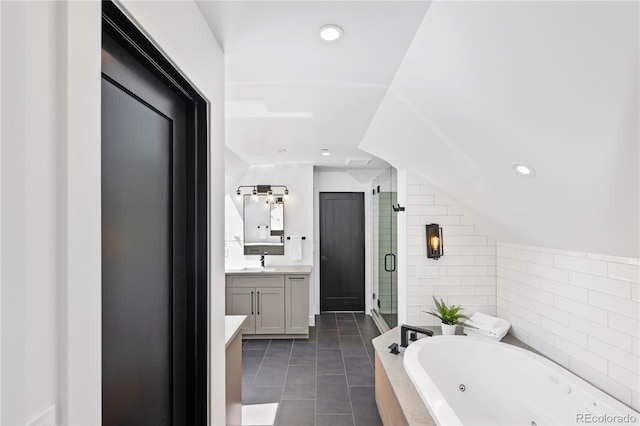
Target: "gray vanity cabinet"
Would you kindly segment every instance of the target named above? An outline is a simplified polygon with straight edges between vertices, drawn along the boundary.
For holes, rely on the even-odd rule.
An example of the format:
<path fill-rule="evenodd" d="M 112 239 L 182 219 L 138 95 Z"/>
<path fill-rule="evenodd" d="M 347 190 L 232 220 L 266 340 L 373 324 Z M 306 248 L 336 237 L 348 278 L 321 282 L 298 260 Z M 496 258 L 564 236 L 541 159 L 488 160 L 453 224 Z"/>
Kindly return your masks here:
<path fill-rule="evenodd" d="M 256 287 L 256 307 L 255 334 L 275 334 L 284 333 L 285 329 L 285 317 L 284 288 Z"/>
<path fill-rule="evenodd" d="M 242 330 L 243 335 L 250 334 L 255 334 L 255 300 L 256 288 L 246 288 L 226 287 L 226 315 L 246 315 L 247 317 L 244 323 Z"/>
<path fill-rule="evenodd" d="M 284 276 L 228 276 L 226 292 L 226 315 L 244 315 L 248 316 L 243 329 L 243 334 L 279 334 L 285 332 L 285 313 Z"/>
<path fill-rule="evenodd" d="M 248 316 L 243 329 L 243 336 L 250 338 L 307 337 L 309 332 L 308 322 L 309 302 L 308 274 L 270 274 L 263 273 L 254 275 L 246 274 L 227 274 L 226 281 L 226 315 L 244 315 Z"/>
<path fill-rule="evenodd" d="M 286 275 L 285 280 L 285 305 L 286 309 L 285 324 L 286 334 L 308 334 L 308 326 L 309 322 L 308 315 L 309 306 L 308 283 L 308 275 Z"/>

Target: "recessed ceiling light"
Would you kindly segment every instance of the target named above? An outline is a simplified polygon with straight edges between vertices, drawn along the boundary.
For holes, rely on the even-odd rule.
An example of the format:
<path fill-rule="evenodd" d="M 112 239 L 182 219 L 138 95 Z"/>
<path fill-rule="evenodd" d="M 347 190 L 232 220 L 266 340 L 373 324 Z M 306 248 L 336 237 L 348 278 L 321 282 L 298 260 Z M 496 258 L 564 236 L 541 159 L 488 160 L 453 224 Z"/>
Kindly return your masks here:
<path fill-rule="evenodd" d="M 282 154 L 287 152 L 287 150 L 283 148 L 280 148 L 276 150 L 276 153 L 281 154 Z"/>
<path fill-rule="evenodd" d="M 323 156 L 329 156 L 330 154 L 329 150 L 327 149 L 321 149 L 321 152 Z"/>
<path fill-rule="evenodd" d="M 326 25 L 320 28 L 320 36 L 323 40 L 332 42 L 339 40 L 343 36 L 344 32 L 342 28 L 336 25 L 330 24 L 331 25 Z"/>
<path fill-rule="evenodd" d="M 515 171 L 519 173 L 521 175 L 527 177 L 532 177 L 536 175 L 536 174 L 535 170 L 531 166 L 524 164 L 519 163 L 515 163 L 513 166 Z"/>

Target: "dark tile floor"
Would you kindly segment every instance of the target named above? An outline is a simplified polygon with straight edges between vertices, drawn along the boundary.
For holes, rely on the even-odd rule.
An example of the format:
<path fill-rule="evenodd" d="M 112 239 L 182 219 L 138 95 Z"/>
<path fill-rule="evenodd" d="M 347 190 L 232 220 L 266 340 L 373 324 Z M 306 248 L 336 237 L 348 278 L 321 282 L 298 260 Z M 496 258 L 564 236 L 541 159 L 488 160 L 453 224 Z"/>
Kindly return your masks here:
<path fill-rule="evenodd" d="M 380 334 L 371 317 L 363 314 L 341 313 L 316 315 L 316 327 L 310 327 L 310 339 L 262 340 L 248 340 L 243 343 L 243 406 L 271 406 L 275 415 L 275 424 L 298 426 L 382 425 L 375 402 L 373 365 L 374 351 L 371 340 Z M 274 424 L 262 415 L 260 424 Z"/>

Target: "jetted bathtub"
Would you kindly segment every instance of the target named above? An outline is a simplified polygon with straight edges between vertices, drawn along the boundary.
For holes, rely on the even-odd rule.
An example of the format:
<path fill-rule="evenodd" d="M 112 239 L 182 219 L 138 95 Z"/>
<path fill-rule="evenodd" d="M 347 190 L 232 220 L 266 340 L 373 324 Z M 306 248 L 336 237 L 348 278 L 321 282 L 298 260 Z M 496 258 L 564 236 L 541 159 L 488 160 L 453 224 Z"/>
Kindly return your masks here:
<path fill-rule="evenodd" d="M 509 344 L 476 340 L 466 336 L 434 336 L 420 339 L 410 344 L 404 353 L 404 367 L 434 420 L 441 425 L 522 425 L 530 426 L 616 423 L 621 424 L 637 424 L 640 420 L 640 414 L 623 404 L 551 361 L 530 351 Z"/>

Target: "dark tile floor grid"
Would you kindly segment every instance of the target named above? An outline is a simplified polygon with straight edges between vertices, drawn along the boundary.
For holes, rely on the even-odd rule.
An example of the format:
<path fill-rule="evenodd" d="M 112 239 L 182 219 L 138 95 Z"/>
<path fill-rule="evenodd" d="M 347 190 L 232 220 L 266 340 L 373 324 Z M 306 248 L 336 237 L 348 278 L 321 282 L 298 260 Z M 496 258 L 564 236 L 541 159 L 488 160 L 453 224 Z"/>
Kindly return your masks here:
<path fill-rule="evenodd" d="M 380 334 L 371 316 L 355 313 L 324 313 L 316 317 L 316 326 L 310 328 L 310 339 L 248 340 L 243 341 L 243 369 L 242 373 L 243 395 L 243 405 L 279 403 L 275 422 L 276 426 L 371 425 L 382 425 L 375 402 L 374 379 L 374 352 L 371 340 Z"/>

